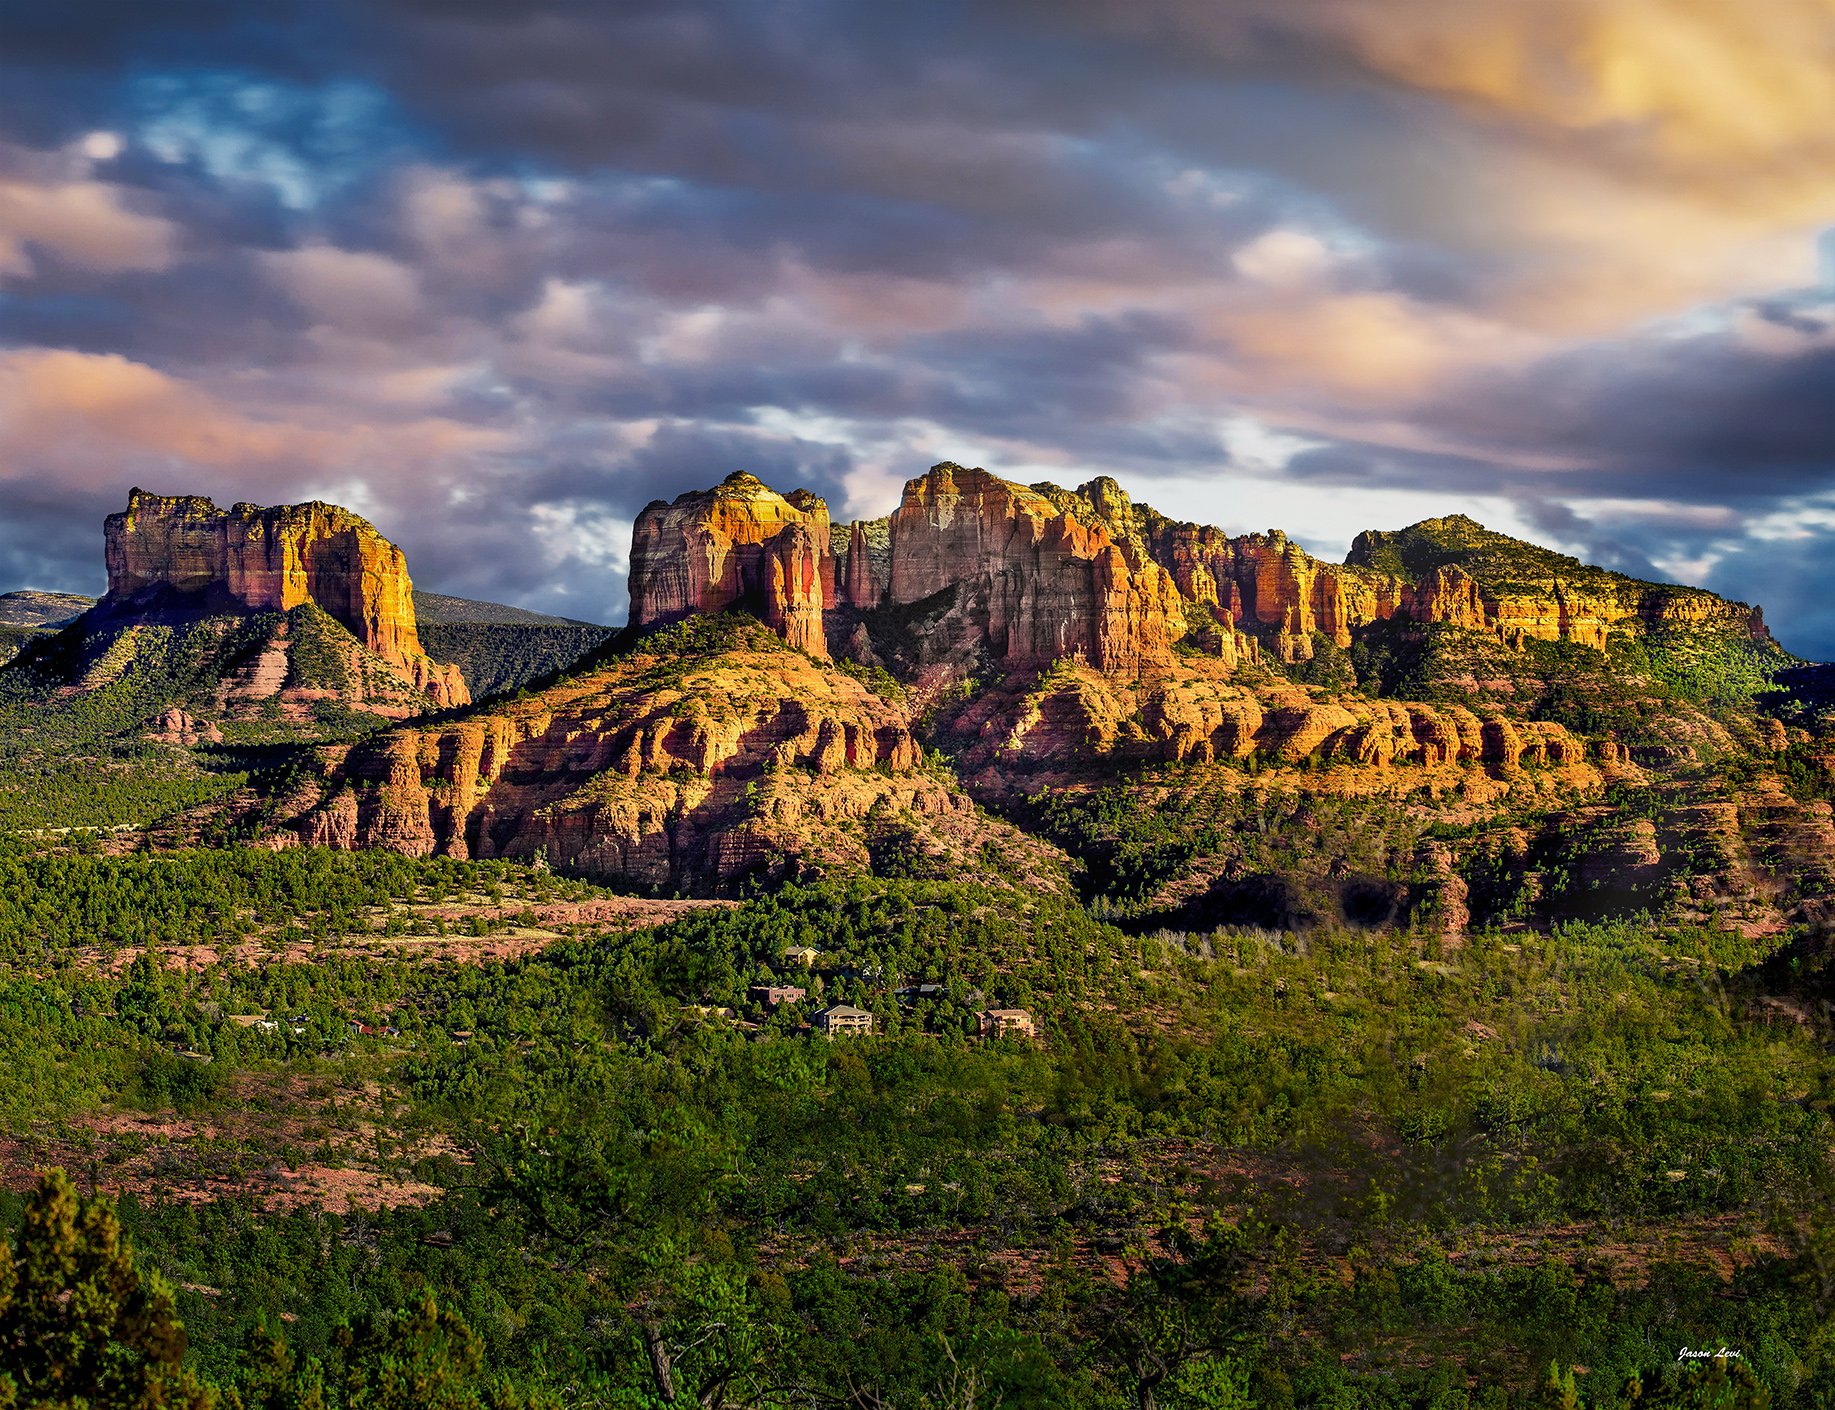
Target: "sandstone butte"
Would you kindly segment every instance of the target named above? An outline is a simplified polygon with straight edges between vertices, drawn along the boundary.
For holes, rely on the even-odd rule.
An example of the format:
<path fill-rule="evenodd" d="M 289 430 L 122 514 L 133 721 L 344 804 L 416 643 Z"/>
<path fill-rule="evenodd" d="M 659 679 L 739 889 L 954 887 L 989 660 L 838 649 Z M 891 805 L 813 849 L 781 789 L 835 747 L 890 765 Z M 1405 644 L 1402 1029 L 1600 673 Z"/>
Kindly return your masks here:
<path fill-rule="evenodd" d="M 835 604 L 834 561 L 830 551 L 830 521 L 825 501 L 801 489 L 786 497 L 740 471 L 711 491 L 686 493 L 671 503 L 655 500 L 636 517 L 630 559 L 631 623 L 641 626 L 677 621 L 697 613 L 714 613 L 736 604 L 748 608 L 794 648 L 826 659 L 823 612 Z"/>
<path fill-rule="evenodd" d="M 417 633 L 410 578 L 404 553 L 363 519 L 339 507 L 318 502 L 266 508 L 240 502 L 225 512 L 204 496 L 155 496 L 135 487 L 126 510 L 105 520 L 105 548 L 110 590 L 98 606 L 100 615 L 120 617 L 173 608 L 244 614 L 290 611 L 314 603 L 440 707 L 467 704 L 470 698 L 458 667 L 434 662 L 421 647 Z"/>
<path fill-rule="evenodd" d="M 1354 793 L 1421 791 L 1479 802 L 1523 785 L 1587 791 L 1633 767 L 1622 744 L 1574 737 L 1559 724 L 1507 718 L 1505 709 L 1386 700 L 1298 685 L 1259 660 L 1305 661 L 1321 639 L 1348 645 L 1353 630 L 1394 617 L 1484 632 L 1508 645 L 1533 637 L 1603 643 L 1606 628 L 1630 614 L 1684 617 L 1762 634 L 1758 614 L 1705 593 L 1630 582 L 1452 519 L 1362 538 L 1349 564 L 1323 564 L 1278 533 L 1240 536 L 1164 519 L 1101 478 L 1070 492 L 944 464 L 908 483 L 896 513 L 832 531 L 825 503 L 805 490 L 783 496 L 748 474 L 643 509 L 633 532 L 630 622 L 640 629 L 739 607 L 711 623 L 645 638 L 527 699 L 488 706 L 454 723 L 411 725 L 324 753 L 321 775 L 284 803 L 285 841 L 475 857 L 542 857 L 600 880 L 716 890 L 762 868 L 865 867 L 870 839 L 913 818 L 946 866 L 970 870 L 990 843 L 1030 877 L 1053 874 L 1024 835 L 976 808 L 1128 771 L 1253 760 L 1308 769 L 1316 787 Z M 909 684 L 908 696 L 825 666 L 836 654 L 873 662 L 876 640 Z M 955 781 L 926 766 L 914 723 L 927 710 L 930 736 L 950 746 Z M 966 697 L 948 690 L 984 661 L 1004 666 Z M 1457 887 L 1445 880 L 1446 916 L 1458 919 Z M 1542 561 L 1553 566 L 1544 587 L 1523 577 Z M 1474 566 L 1431 560 L 1453 546 Z"/>
<path fill-rule="evenodd" d="M 1768 638 L 1760 611 L 1696 590 L 1636 582 L 1537 549 L 1532 563 L 1488 573 L 1454 561 L 1407 567 L 1423 545 L 1468 544 L 1480 566 L 1488 543 L 1513 543 L 1462 517 L 1428 521 L 1396 534 L 1361 534 L 1345 564 L 1323 563 L 1278 531 L 1232 537 L 1215 528 L 1172 520 L 1131 499 L 1106 476 L 1069 491 L 1048 483 L 1027 487 L 945 461 L 906 485 L 899 507 L 886 519 L 856 522 L 833 534 L 825 501 L 803 489 L 783 496 L 748 474 L 736 473 L 716 488 L 650 504 L 638 515 L 632 548 L 631 624 L 643 628 L 737 605 L 748 608 L 793 647 L 821 659 L 868 654 L 858 615 L 886 608 L 939 607 L 923 649 L 926 664 L 981 652 L 1014 668 L 1072 658 L 1114 676 L 1172 663 L 1174 643 L 1187 639 L 1231 664 L 1267 653 L 1286 664 L 1311 659 L 1320 638 L 1348 648 L 1357 629 L 1394 618 L 1484 632 L 1516 646 L 1527 640 L 1571 640 L 1600 649 L 1620 619 L 1725 624 Z"/>
<path fill-rule="evenodd" d="M 497 703 L 453 724 L 402 727 L 360 742 L 322 751 L 323 772 L 280 803 L 293 820 L 278 843 L 389 849 L 412 855 L 536 859 L 602 880 L 705 891 L 765 869 L 861 869 L 870 865 L 866 838 L 879 821 L 921 817 L 929 844 L 957 868 L 972 868 L 992 845 L 1025 870 L 1047 848 L 975 808 L 968 796 L 924 768 L 906 709 L 871 692 L 862 682 L 785 648 L 764 626 L 741 627 L 711 652 L 660 639 L 523 699 Z"/>

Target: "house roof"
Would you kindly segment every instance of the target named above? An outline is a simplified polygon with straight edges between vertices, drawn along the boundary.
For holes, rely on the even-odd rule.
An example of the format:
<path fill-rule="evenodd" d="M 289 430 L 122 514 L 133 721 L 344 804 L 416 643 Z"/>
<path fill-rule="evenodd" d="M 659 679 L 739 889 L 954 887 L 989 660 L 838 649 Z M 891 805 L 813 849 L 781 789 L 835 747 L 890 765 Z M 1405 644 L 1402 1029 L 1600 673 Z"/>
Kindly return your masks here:
<path fill-rule="evenodd" d="M 825 1018 L 844 1017 L 860 1017 L 871 1018 L 872 1014 L 868 1011 L 844 1004 L 838 1004 L 822 1011 L 816 1016 Z"/>

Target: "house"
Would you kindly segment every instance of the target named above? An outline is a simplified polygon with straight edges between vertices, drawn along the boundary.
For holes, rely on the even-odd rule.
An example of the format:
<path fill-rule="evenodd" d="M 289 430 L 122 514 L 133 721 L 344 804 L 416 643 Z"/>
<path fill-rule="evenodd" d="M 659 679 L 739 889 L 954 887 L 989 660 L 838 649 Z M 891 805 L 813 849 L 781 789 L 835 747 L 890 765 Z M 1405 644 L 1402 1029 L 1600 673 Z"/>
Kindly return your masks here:
<path fill-rule="evenodd" d="M 832 1038 L 836 1033 L 871 1034 L 873 1027 L 873 1017 L 870 1012 L 844 1004 L 837 1004 L 818 1013 L 813 1021 L 816 1028 Z"/>
<path fill-rule="evenodd" d="M 820 951 L 814 947 L 799 945 L 786 949 L 784 957 L 786 963 L 797 963 L 807 968 L 811 966 L 819 956 Z"/>
<path fill-rule="evenodd" d="M 754 985 L 749 988 L 748 997 L 761 1002 L 771 1009 L 783 1003 L 801 1003 L 807 996 L 807 991 L 802 987 L 771 985 Z"/>
<path fill-rule="evenodd" d="M 980 1031 L 983 1037 L 1010 1035 L 1020 1035 L 1030 1040 L 1036 1038 L 1036 1026 L 1029 1011 L 1022 1009 L 989 1009 L 978 1013 Z"/>

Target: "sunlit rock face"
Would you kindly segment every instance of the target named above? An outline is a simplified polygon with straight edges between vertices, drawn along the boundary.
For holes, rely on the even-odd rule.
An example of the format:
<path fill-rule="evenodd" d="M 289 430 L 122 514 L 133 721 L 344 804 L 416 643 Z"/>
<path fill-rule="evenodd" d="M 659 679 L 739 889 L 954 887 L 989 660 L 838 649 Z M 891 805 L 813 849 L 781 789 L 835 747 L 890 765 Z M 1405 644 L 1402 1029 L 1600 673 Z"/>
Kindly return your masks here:
<path fill-rule="evenodd" d="M 828 508 L 821 498 L 801 489 L 785 497 L 743 472 L 730 475 L 715 489 L 684 494 L 671 503 L 656 500 L 639 513 L 634 529 L 630 568 L 631 624 L 643 628 L 741 604 L 777 630 L 789 646 L 826 659 L 822 612 L 832 604 L 835 591 Z"/>
<path fill-rule="evenodd" d="M 903 665 L 917 670 L 984 659 L 1015 669 L 1073 660 L 1117 676 L 1167 666 L 1179 644 L 1232 666 L 1265 659 L 1289 665 L 1307 662 L 1326 646 L 1349 649 L 1362 631 L 1388 621 L 1480 633 L 1520 649 L 1526 641 L 1570 641 L 1603 651 L 1612 631 L 1644 626 L 1708 626 L 1769 638 L 1758 610 L 1694 589 L 1639 582 L 1490 531 L 1462 516 L 1428 520 L 1399 531 L 1362 533 L 1343 565 L 1318 560 L 1279 530 L 1234 536 L 1135 504 L 1114 480 L 1102 476 L 1071 491 L 1050 483 L 1021 485 L 980 469 L 943 461 L 907 484 L 891 516 L 852 523 L 832 537 L 826 503 L 803 490 L 782 496 L 748 474 L 734 474 L 716 488 L 653 503 L 638 516 L 632 554 L 632 622 L 644 627 L 739 604 L 773 627 L 786 642 L 815 656 L 879 661 L 872 633 L 891 631 Z"/>
<path fill-rule="evenodd" d="M 410 725 L 322 753 L 323 774 L 291 795 L 291 836 L 308 845 L 471 858 L 537 859 L 598 880 L 711 892 L 752 876 L 799 868 L 863 870 L 871 865 L 862 840 L 885 820 L 915 816 L 967 866 L 993 832 L 966 796 L 926 771 L 904 707 L 875 695 L 860 681 L 780 646 L 755 625 L 717 653 L 692 658 L 645 647 L 524 698 L 484 706 L 456 721 L 428 727 Z"/>
<path fill-rule="evenodd" d="M 1528 640 L 1571 641 L 1603 651 L 1613 630 L 1623 625 L 1714 627 L 1745 633 L 1758 642 L 1770 640 L 1760 609 L 1722 599 L 1701 589 L 1644 582 L 1603 570 L 1488 530 L 1463 515 L 1427 520 L 1395 532 L 1367 531 L 1356 536 L 1342 572 L 1385 577 L 1397 585 L 1394 603 L 1380 615 L 1399 613 L 1423 625 L 1441 624 L 1491 634 L 1516 645 Z"/>
<path fill-rule="evenodd" d="M 235 613 L 285 612 L 312 602 L 441 706 L 464 704 L 470 698 L 457 667 L 433 662 L 419 645 L 406 556 L 365 520 L 341 508 L 319 502 L 266 508 L 240 502 L 225 512 L 204 496 L 156 496 L 135 488 L 126 510 L 105 520 L 105 548 L 110 590 L 99 606 L 105 615 L 116 616 L 174 606 Z"/>
<path fill-rule="evenodd" d="M 890 521 L 890 603 L 915 603 L 951 588 L 958 592 L 957 611 L 993 657 L 1015 665 L 1077 657 L 1104 671 L 1127 672 L 1170 662 L 1173 646 L 1187 631 L 1182 598 L 1173 576 L 1150 556 L 1134 529 L 1130 504 L 1112 480 L 1095 481 L 1071 495 L 1052 486 L 1022 487 L 980 470 L 944 463 L 906 484 L 901 504 Z"/>
<path fill-rule="evenodd" d="M 1141 528 L 1152 555 L 1168 569 L 1185 598 L 1210 605 L 1275 658 L 1288 663 L 1312 659 L 1314 633 L 1323 635 L 1341 648 L 1350 646 L 1354 629 L 1392 617 L 1408 599 L 1408 587 L 1394 576 L 1321 562 L 1277 530 L 1231 538 L 1216 528 L 1172 521 L 1143 508 Z"/>

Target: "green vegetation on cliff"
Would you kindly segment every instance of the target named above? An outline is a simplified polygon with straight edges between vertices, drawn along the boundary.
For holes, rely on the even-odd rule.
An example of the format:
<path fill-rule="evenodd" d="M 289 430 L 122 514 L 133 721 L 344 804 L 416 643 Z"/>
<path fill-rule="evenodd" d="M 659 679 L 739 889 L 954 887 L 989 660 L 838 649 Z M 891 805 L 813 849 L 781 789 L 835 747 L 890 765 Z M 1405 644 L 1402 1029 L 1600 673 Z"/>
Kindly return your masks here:
<path fill-rule="evenodd" d="M 1419 582 L 1441 567 L 1457 565 L 1492 593 L 1546 592 L 1554 580 L 1587 595 L 1625 600 L 1626 610 L 1632 610 L 1638 596 L 1653 590 L 1667 595 L 1713 597 L 1700 590 L 1647 582 L 1584 563 L 1577 559 L 1488 529 L 1463 514 L 1423 521 L 1398 531 L 1365 531 L 1356 537 L 1345 563 L 1392 575 L 1409 582 Z"/>
<path fill-rule="evenodd" d="M 437 661 L 458 664 L 474 701 L 508 692 L 568 667 L 611 635 L 614 629 L 593 626 L 507 623 L 421 624 L 418 635 L 424 649 Z"/>

